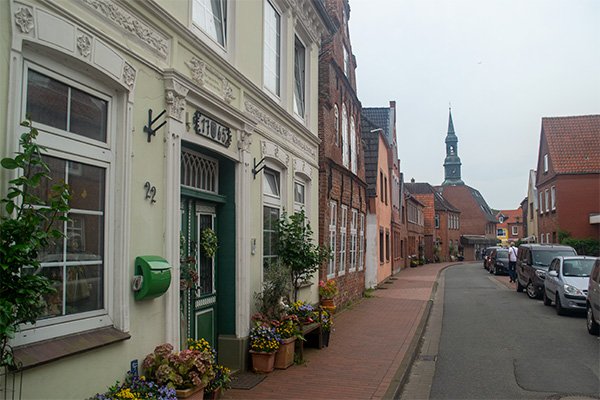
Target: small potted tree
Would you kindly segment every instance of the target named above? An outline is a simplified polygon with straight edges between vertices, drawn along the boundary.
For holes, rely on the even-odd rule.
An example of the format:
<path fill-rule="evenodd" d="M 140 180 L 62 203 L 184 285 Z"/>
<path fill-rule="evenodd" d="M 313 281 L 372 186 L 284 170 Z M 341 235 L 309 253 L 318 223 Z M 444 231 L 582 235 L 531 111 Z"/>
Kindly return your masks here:
<path fill-rule="evenodd" d="M 320 265 L 327 261 L 330 251 L 323 247 L 313 243 L 313 232 L 303 209 L 302 210 L 288 217 L 285 211 L 278 220 L 277 224 L 279 239 L 277 246 L 280 262 L 284 265 L 289 267 L 294 291 L 294 302 L 298 301 L 298 292 L 303 283 L 310 280 Z"/>

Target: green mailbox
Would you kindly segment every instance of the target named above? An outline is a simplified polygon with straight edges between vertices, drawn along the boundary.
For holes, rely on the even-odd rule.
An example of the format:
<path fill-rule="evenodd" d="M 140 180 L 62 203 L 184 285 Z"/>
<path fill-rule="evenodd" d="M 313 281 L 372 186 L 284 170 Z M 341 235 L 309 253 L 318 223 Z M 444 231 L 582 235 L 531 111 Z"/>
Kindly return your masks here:
<path fill-rule="evenodd" d="M 171 280 L 171 267 L 167 261 L 161 257 L 157 256 L 137 256 L 135 262 L 135 274 L 133 288 L 135 292 L 135 300 L 143 300 L 155 298 L 164 294 L 169 287 Z"/>

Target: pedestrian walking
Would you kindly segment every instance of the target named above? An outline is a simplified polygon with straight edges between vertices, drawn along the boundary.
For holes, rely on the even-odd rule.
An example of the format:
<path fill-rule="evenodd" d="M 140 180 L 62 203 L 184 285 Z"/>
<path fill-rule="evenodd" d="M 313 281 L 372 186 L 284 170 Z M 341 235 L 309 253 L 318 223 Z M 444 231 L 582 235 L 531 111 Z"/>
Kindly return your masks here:
<path fill-rule="evenodd" d="M 509 258 L 508 256 L 509 261 L 508 270 L 510 281 L 511 282 L 516 282 L 516 269 L 517 253 L 517 249 L 514 245 L 514 242 L 510 241 L 509 254 Z"/>

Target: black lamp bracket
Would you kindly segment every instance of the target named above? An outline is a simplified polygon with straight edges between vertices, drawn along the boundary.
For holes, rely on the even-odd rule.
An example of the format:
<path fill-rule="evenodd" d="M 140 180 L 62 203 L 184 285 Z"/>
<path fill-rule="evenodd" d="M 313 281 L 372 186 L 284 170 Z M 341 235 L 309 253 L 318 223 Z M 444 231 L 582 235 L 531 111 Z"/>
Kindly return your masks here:
<path fill-rule="evenodd" d="M 166 110 L 163 110 L 156 118 L 152 119 L 152 109 L 148 109 L 148 125 L 144 126 L 144 130 L 148 135 L 148 142 L 151 142 L 151 136 L 155 136 L 156 132 L 165 125 L 167 121 L 163 121 L 160 125 L 155 128 L 152 127 L 159 118 L 163 116 L 166 112 Z"/>
<path fill-rule="evenodd" d="M 256 175 L 265 168 L 265 167 L 264 163 L 260 168 L 257 169 L 257 166 L 258 167 L 264 162 L 265 158 L 262 158 L 258 163 L 257 165 L 256 160 L 256 158 L 254 158 L 254 166 L 252 170 L 253 175 L 254 179 L 256 179 Z"/>

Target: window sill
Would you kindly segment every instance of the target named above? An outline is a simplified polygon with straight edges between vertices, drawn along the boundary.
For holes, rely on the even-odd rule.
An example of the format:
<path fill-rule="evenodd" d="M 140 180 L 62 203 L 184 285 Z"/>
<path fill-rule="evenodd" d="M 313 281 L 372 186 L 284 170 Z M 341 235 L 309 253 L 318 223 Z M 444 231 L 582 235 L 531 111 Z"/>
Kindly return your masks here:
<path fill-rule="evenodd" d="M 14 350 L 15 357 L 22 363 L 22 369 L 27 369 L 40 366 L 67 357 L 130 339 L 131 335 L 128 334 L 111 327 L 63 337 L 16 348 Z"/>

